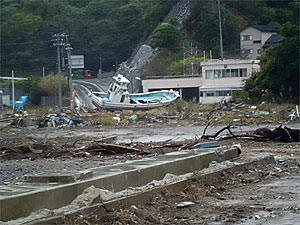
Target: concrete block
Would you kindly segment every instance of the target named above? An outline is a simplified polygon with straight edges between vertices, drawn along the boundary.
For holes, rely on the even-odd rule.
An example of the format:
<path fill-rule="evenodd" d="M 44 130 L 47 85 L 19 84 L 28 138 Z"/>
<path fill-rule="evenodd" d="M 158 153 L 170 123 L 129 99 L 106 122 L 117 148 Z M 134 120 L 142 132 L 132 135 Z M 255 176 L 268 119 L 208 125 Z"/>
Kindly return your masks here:
<path fill-rule="evenodd" d="M 76 180 L 80 180 L 89 179 L 93 177 L 93 171 L 87 170 L 83 171 L 77 172 L 65 172 L 47 173 L 32 175 L 25 175 L 26 179 L 27 182 L 46 183 L 66 183 L 75 182 Z"/>

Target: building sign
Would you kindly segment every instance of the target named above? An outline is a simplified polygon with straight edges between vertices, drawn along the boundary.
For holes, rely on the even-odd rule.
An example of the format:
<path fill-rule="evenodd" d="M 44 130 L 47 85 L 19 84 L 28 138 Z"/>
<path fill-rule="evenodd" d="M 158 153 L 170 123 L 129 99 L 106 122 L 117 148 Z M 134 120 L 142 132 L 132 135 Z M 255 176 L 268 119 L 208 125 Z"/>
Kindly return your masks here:
<path fill-rule="evenodd" d="M 83 69 L 84 67 L 84 55 L 71 55 L 71 61 L 72 69 Z"/>

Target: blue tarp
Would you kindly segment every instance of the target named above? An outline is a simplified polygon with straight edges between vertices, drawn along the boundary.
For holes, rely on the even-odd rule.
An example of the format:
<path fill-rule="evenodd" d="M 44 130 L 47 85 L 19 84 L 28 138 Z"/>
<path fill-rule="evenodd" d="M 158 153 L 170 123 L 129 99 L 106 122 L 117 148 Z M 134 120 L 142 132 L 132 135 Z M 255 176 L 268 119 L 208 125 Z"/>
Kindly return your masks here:
<path fill-rule="evenodd" d="M 16 109 L 19 111 L 24 110 L 24 105 L 28 103 L 28 100 L 29 96 L 21 96 L 17 102 L 16 100 Z"/>

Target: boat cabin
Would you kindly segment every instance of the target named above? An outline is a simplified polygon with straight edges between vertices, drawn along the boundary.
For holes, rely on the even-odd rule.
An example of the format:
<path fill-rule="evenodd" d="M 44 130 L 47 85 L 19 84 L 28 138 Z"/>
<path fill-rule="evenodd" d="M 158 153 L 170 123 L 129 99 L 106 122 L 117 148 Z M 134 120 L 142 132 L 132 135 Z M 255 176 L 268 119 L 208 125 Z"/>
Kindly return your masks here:
<path fill-rule="evenodd" d="M 116 82 L 112 83 L 109 88 L 108 93 L 109 91 L 109 98 L 110 102 L 119 103 L 130 103 L 130 99 L 129 94 L 127 87 L 130 82 L 129 80 L 122 75 L 120 74 L 118 74 L 118 76 L 112 78 L 114 78 Z"/>

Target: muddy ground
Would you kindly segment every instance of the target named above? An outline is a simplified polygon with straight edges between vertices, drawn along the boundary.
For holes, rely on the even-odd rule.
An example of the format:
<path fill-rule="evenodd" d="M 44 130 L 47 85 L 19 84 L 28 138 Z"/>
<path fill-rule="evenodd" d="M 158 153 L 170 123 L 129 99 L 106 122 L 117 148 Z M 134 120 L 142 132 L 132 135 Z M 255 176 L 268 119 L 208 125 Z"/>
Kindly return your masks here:
<path fill-rule="evenodd" d="M 36 129 L 35 127 L 27 128 L 11 128 L 8 132 L 2 133 L 0 139 L 1 145 L 0 164 L 1 162 L 0 179 L 0 184 L 12 184 L 17 182 L 24 181 L 24 174 L 33 174 L 46 172 L 67 171 L 73 171 L 92 168 L 122 162 L 129 160 L 155 156 L 161 154 L 173 151 L 179 151 L 187 149 L 200 142 L 206 141 L 200 139 L 205 126 L 180 126 L 160 125 L 146 128 L 137 126 L 121 127 L 108 127 L 58 128 L 50 128 Z M 285 143 L 269 141 L 263 142 L 244 139 L 231 138 L 227 140 L 219 140 L 220 147 L 229 148 L 234 144 L 241 144 L 242 150 L 242 157 L 251 154 L 262 152 L 268 152 L 280 157 L 289 157 L 300 159 L 300 143 Z M 249 126 L 237 126 L 232 129 L 235 133 L 250 133 L 258 127 L 262 127 L 266 126 L 271 128 L 276 126 L 268 124 L 269 125 Z M 115 140 L 112 141 L 112 146 L 102 146 L 102 138 L 115 136 Z M 213 134 L 224 126 L 219 125 L 212 127 L 207 130 L 207 134 Z M 229 132 L 224 132 L 223 135 L 227 136 Z M 291 126 L 297 128 L 298 123 Z"/>
<path fill-rule="evenodd" d="M 296 224 L 300 221 L 299 190 L 293 187 L 299 186 L 299 173 L 295 167 L 299 169 L 300 151 L 300 142 L 286 143 L 271 141 L 258 141 L 242 138 L 218 139 L 221 148 L 229 148 L 234 144 L 240 144 L 242 151 L 241 157 L 245 157 L 262 152 L 270 153 L 278 158 L 278 164 L 260 167 L 250 168 L 239 173 L 225 173 L 220 183 L 207 185 L 199 183 L 196 179 L 192 181 L 190 186 L 182 193 L 171 193 L 167 190 L 154 196 L 152 201 L 142 206 L 134 206 L 130 208 L 118 209 L 108 212 L 107 216 L 98 218 L 96 213 L 92 215 L 79 215 L 71 224 L 206 224 Z M 49 127 L 37 129 L 36 127 L 11 127 L 0 130 L 0 186 L 24 181 L 24 175 L 47 172 L 68 171 L 73 171 L 103 166 L 135 159 L 151 157 L 173 151 L 179 151 L 191 148 L 195 144 L 205 141 L 200 139 L 205 128 L 205 123 L 176 123 L 180 120 L 154 123 L 147 120 L 142 123 L 108 126 L 93 124 L 81 127 Z M 278 123 L 270 123 L 270 118 L 265 124 L 262 120 L 258 124 L 239 121 L 233 125 L 232 130 L 235 134 L 252 134 L 255 129 L 262 127 L 273 129 L 278 126 Z M 229 123 L 225 123 L 207 127 L 206 134 L 214 134 Z M 176 204 L 185 201 L 191 201 L 193 206 L 179 208 Z M 289 123 L 288 127 L 300 129 L 300 123 Z M 221 136 L 229 136 L 227 130 Z M 106 137 L 116 137 L 112 140 L 107 140 Z"/>
<path fill-rule="evenodd" d="M 295 225 L 300 224 L 300 177 L 299 172 L 294 171 L 294 168 L 299 166 L 299 162 L 292 160 L 287 160 L 274 165 L 261 165 L 249 166 L 240 171 L 224 171 L 220 180 L 214 183 L 204 183 L 199 181 L 196 174 L 184 191 L 177 193 L 172 192 L 167 189 L 162 190 L 161 192 L 153 195 L 150 201 L 143 205 L 131 205 L 131 207 L 108 210 L 106 215 L 98 215 L 96 210 L 92 213 L 86 213 L 82 212 L 71 219 L 65 220 L 65 224 L 114 224 L 119 225 L 132 224 L 181 224 L 185 225 L 198 224 L 211 224 L 215 225 L 232 224 L 256 225 L 287 224 Z"/>

